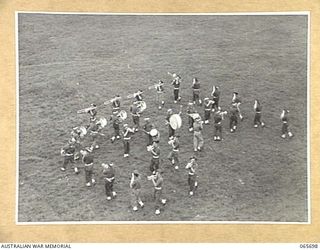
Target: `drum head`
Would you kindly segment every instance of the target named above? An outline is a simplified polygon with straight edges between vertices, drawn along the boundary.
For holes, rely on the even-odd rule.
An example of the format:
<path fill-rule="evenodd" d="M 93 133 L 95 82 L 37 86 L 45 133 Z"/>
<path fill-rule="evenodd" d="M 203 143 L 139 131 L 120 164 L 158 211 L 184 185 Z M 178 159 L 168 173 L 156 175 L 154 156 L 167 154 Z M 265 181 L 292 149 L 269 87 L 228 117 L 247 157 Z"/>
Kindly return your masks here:
<path fill-rule="evenodd" d="M 151 129 L 150 134 L 152 136 L 156 136 L 158 133 L 159 132 L 155 129 Z"/>
<path fill-rule="evenodd" d="M 181 127 L 182 123 L 182 121 L 180 115 L 176 114 L 172 114 L 174 115 L 171 115 L 170 120 L 169 118 L 170 126 L 173 127 L 171 128 L 175 130 Z"/>
<path fill-rule="evenodd" d="M 103 128 L 107 125 L 107 121 L 106 118 L 100 118 L 98 121 L 98 122 L 101 126 Z"/>

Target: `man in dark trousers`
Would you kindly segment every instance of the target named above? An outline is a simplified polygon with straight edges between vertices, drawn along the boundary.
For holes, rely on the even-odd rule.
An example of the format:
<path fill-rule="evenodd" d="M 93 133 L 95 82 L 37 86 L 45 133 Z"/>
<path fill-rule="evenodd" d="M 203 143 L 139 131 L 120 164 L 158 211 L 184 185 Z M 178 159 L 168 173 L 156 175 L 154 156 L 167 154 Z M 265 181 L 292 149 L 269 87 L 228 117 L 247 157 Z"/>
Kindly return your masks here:
<path fill-rule="evenodd" d="M 174 73 L 175 74 L 172 74 L 173 79 L 171 84 L 173 85 L 174 91 L 173 89 L 174 99 L 174 103 L 176 103 L 181 100 L 180 91 L 181 77 L 178 75 Z"/>
<path fill-rule="evenodd" d="M 68 142 L 61 150 L 61 154 L 64 158 L 63 165 L 60 169 L 62 170 L 60 171 L 65 171 L 67 166 L 68 165 L 74 163 L 75 144 L 75 139 L 71 138 Z"/>
<path fill-rule="evenodd" d="M 289 110 L 285 109 L 283 109 L 280 117 L 282 122 L 282 134 L 281 136 L 284 140 L 288 134 L 289 139 L 290 138 L 293 137 L 293 133 L 289 130 L 289 126 L 288 123 L 289 119 L 288 118 Z"/>
<path fill-rule="evenodd" d="M 129 157 L 130 151 L 130 144 L 131 136 L 134 132 L 134 130 L 133 128 L 129 128 L 128 124 L 124 124 L 123 129 L 123 136 L 124 152 L 124 158 Z"/>
<path fill-rule="evenodd" d="M 254 103 L 254 109 L 255 113 L 254 120 L 254 127 L 256 128 L 260 125 L 262 127 L 266 126 L 265 125 L 263 121 L 262 123 L 261 117 L 262 107 L 259 101 L 259 100 L 256 99 Z"/>
<path fill-rule="evenodd" d="M 158 143 L 154 142 L 151 146 L 148 147 L 148 151 L 150 152 L 152 156 L 150 165 L 149 170 L 150 168 L 151 173 L 153 173 L 159 169 L 160 163 L 160 146 L 159 148 Z"/>
<path fill-rule="evenodd" d="M 151 180 L 153 184 L 154 188 L 154 192 L 155 208 L 155 214 L 158 215 L 162 212 L 159 211 L 161 206 L 166 204 L 166 198 L 165 200 L 162 196 L 163 183 L 163 179 L 162 175 L 163 171 L 162 169 L 158 169 L 155 173 L 155 174 L 148 177 L 148 180 Z"/>
<path fill-rule="evenodd" d="M 193 78 L 192 88 L 193 92 L 193 104 L 201 105 L 202 103 L 202 101 L 200 97 L 200 83 L 197 78 Z"/>
<path fill-rule="evenodd" d="M 197 159 L 195 156 L 192 156 L 190 159 L 190 160 L 186 166 L 186 168 L 188 171 L 188 176 L 189 194 L 191 196 L 193 196 L 195 191 L 198 186 L 198 184 L 196 174 L 196 169 L 198 168 Z"/>
<path fill-rule="evenodd" d="M 214 112 L 217 108 L 218 110 L 219 105 L 220 95 L 220 88 L 217 86 L 213 86 L 213 89 L 211 94 L 213 103 L 212 109 L 213 109 Z"/>
<path fill-rule="evenodd" d="M 102 163 L 104 179 L 105 179 L 105 190 L 107 198 L 107 200 L 111 200 L 112 198 L 116 197 L 116 193 L 113 189 L 113 187 L 115 179 L 115 172 L 114 168 L 113 163 L 105 164 L 107 163 Z"/>
<path fill-rule="evenodd" d="M 80 151 L 80 152 L 82 155 L 82 162 L 84 163 L 85 175 L 86 186 L 89 187 L 95 184 L 95 180 L 93 177 L 93 155 L 91 149 L 87 147 L 83 150 Z"/>

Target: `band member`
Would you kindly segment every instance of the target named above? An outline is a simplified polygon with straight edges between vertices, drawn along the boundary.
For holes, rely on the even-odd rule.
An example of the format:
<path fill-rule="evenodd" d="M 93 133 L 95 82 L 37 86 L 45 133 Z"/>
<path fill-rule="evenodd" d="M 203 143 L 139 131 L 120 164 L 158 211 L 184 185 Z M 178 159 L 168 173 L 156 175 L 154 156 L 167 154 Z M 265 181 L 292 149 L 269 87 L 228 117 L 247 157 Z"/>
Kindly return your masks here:
<path fill-rule="evenodd" d="M 130 152 L 130 144 L 131 136 L 134 132 L 134 129 L 130 128 L 129 128 L 128 124 L 124 124 L 123 132 L 123 136 L 124 152 L 124 158 L 128 157 Z"/>
<path fill-rule="evenodd" d="M 118 114 L 118 113 L 120 110 L 121 103 L 120 100 L 121 99 L 120 95 L 117 94 L 112 100 L 112 113 L 114 114 Z"/>
<path fill-rule="evenodd" d="M 143 91 L 141 90 L 137 91 L 139 92 L 134 93 L 134 95 L 133 95 L 137 102 L 138 101 L 143 101 L 143 96 L 142 95 Z"/>
<path fill-rule="evenodd" d="M 179 140 L 179 136 L 175 135 L 177 136 L 172 137 L 174 138 L 167 143 L 170 145 L 171 145 L 172 149 L 168 156 L 169 161 L 170 161 L 176 170 L 179 169 L 179 149 L 180 145 Z"/>
<path fill-rule="evenodd" d="M 198 167 L 196 156 L 195 158 L 194 156 L 190 158 L 190 160 L 186 166 L 186 168 L 188 171 L 188 176 L 189 194 L 191 196 L 193 196 L 196 189 L 198 185 L 198 184 L 195 172 Z"/>
<path fill-rule="evenodd" d="M 61 154 L 64 158 L 63 165 L 60 169 L 62 170 L 60 171 L 65 171 L 68 164 L 70 164 L 74 163 L 74 158 L 75 148 L 75 144 L 74 146 L 75 141 L 74 139 L 70 139 L 66 145 L 61 149 Z"/>
<path fill-rule="evenodd" d="M 148 146 L 152 145 L 153 141 L 152 138 L 152 134 L 151 136 L 150 131 L 155 127 L 153 123 L 150 122 L 150 118 L 144 118 L 145 123 L 143 127 L 143 133 L 144 131 L 147 135 L 147 146 Z"/>
<path fill-rule="evenodd" d="M 171 115 L 173 115 L 174 114 L 172 109 L 168 109 L 166 119 L 166 124 L 168 125 L 169 133 L 169 140 L 172 139 L 173 135 L 174 137 L 175 131 L 170 125 L 170 119 Z"/>
<path fill-rule="evenodd" d="M 148 147 L 148 151 L 150 152 L 152 156 L 150 166 L 149 168 L 152 173 L 159 169 L 160 161 L 160 148 L 157 143 L 154 142 L 151 146 Z"/>
<path fill-rule="evenodd" d="M 237 104 L 238 103 L 232 103 L 229 111 L 230 115 L 229 117 L 230 121 L 229 123 L 230 131 L 231 133 L 235 132 L 235 131 L 237 128 L 238 120 L 239 110 Z"/>
<path fill-rule="evenodd" d="M 232 105 L 235 104 L 238 110 L 238 112 L 240 120 L 243 120 L 243 117 L 241 113 L 240 108 L 241 102 L 242 104 L 240 97 L 239 99 L 239 94 L 237 92 L 233 92 L 232 103 L 231 101 Z"/>
<path fill-rule="evenodd" d="M 158 169 L 155 173 L 154 175 L 148 177 L 148 180 L 151 180 L 154 186 L 154 191 L 155 209 L 155 214 L 157 215 L 161 214 L 160 209 L 161 206 L 166 204 L 166 198 L 165 200 L 162 196 L 163 180 L 163 179 L 162 175 L 163 171 L 162 169 Z"/>
<path fill-rule="evenodd" d="M 108 164 L 104 163 L 102 163 L 103 170 L 102 174 L 103 172 L 105 183 L 105 190 L 107 198 L 107 200 L 111 200 L 112 198 L 116 197 L 117 194 L 116 193 L 113 189 L 113 187 L 115 179 L 115 172 L 114 168 L 113 163 Z"/>
<path fill-rule="evenodd" d="M 121 121 L 119 116 L 115 114 L 114 114 L 110 117 L 110 121 L 112 121 L 112 125 L 114 129 L 114 134 L 111 139 L 112 144 L 116 139 L 119 140 L 120 138 L 120 125 Z"/>
<path fill-rule="evenodd" d="M 254 127 L 257 128 L 260 124 L 262 128 L 263 127 L 266 125 L 261 121 L 261 116 L 262 106 L 261 106 L 259 101 L 257 100 L 255 100 L 254 105 L 255 116 L 254 119 Z"/>
<path fill-rule="evenodd" d="M 136 132 L 140 129 L 138 129 L 140 126 L 140 115 L 139 110 L 138 101 L 134 101 L 130 108 L 130 112 L 131 112 L 134 125 L 134 131 Z"/>
<path fill-rule="evenodd" d="M 82 161 L 84 164 L 85 168 L 85 176 L 86 186 L 89 187 L 95 184 L 95 180 L 93 177 L 93 157 L 92 152 L 90 148 L 85 148 L 85 149 L 80 151 L 80 152 L 82 155 Z"/>
<path fill-rule="evenodd" d="M 222 121 L 224 117 L 222 116 L 226 113 L 222 112 L 221 111 L 219 107 L 214 114 L 213 119 L 214 117 L 214 141 L 221 141 L 222 139 Z"/>
<path fill-rule="evenodd" d="M 174 88 L 173 92 L 174 96 L 174 103 L 176 103 L 181 100 L 181 97 L 179 91 L 180 91 L 181 77 L 178 75 L 174 73 L 173 75 L 172 73 L 173 80 L 171 84 L 172 84 Z"/>
<path fill-rule="evenodd" d="M 92 122 L 96 121 L 97 110 L 95 109 L 97 108 L 96 104 L 92 103 L 90 106 L 90 110 L 89 108 L 88 114 L 90 115 L 90 122 Z"/>
<path fill-rule="evenodd" d="M 76 161 L 80 159 L 81 140 L 81 129 L 80 131 L 79 127 L 74 127 L 71 133 L 71 140 L 75 141 L 74 142 L 75 150 L 74 156 L 74 160 Z M 75 166 L 75 172 L 78 173 L 77 169 Z"/>
<path fill-rule="evenodd" d="M 200 98 L 200 84 L 197 78 L 193 78 L 192 88 L 193 90 L 193 104 L 201 105 L 202 103 L 201 99 Z"/>
<path fill-rule="evenodd" d="M 201 151 L 204 145 L 204 140 L 202 134 L 203 127 L 203 123 L 201 119 L 200 114 L 199 116 L 195 118 L 194 127 L 194 132 L 193 130 L 194 135 L 193 137 L 194 149 L 195 153 L 197 151 Z"/>
<path fill-rule="evenodd" d="M 189 101 L 187 109 L 188 119 L 188 123 L 190 133 L 191 132 L 193 131 L 193 127 L 194 119 L 188 114 L 192 114 L 196 113 L 196 111 L 194 105 L 192 101 Z"/>
<path fill-rule="evenodd" d="M 152 143 L 154 143 L 159 144 L 160 140 L 160 132 L 156 129 L 155 128 L 151 130 L 150 133 L 150 134 L 152 138 Z"/>
<path fill-rule="evenodd" d="M 164 85 L 163 81 L 159 80 L 158 84 L 156 85 L 157 97 L 158 109 L 161 110 L 165 103 L 164 99 L 163 98 L 164 89 L 163 85 Z"/>
<path fill-rule="evenodd" d="M 204 124 L 209 124 L 209 122 L 212 110 L 213 110 L 213 107 L 214 101 L 210 100 L 207 96 L 205 99 L 204 97 Z"/>
<path fill-rule="evenodd" d="M 88 129 L 90 137 L 91 137 L 91 143 L 92 141 L 91 148 L 94 149 L 98 149 L 99 147 L 98 143 L 97 145 L 97 140 L 99 136 L 100 132 L 100 131 L 102 128 L 100 123 L 98 122 L 93 122 L 95 123 L 91 123 Z"/>
<path fill-rule="evenodd" d="M 281 136 L 284 140 L 286 137 L 287 134 L 289 138 L 293 137 L 293 133 L 289 130 L 288 120 L 289 120 L 288 118 L 289 110 L 284 109 L 282 112 L 280 117 L 282 122 L 282 134 Z"/>
<path fill-rule="evenodd" d="M 212 101 L 214 101 L 212 108 L 214 109 L 213 111 L 217 109 L 218 109 L 219 105 L 220 94 L 220 90 L 218 86 L 213 86 L 213 90 L 211 94 L 212 98 Z"/>
<path fill-rule="evenodd" d="M 138 204 L 139 204 L 141 208 L 145 205 L 144 204 L 142 201 L 140 196 L 141 192 L 141 180 L 140 173 L 136 170 L 135 169 L 131 175 L 130 186 L 132 193 L 131 197 L 132 195 L 131 203 L 133 211 L 137 211 L 138 209 Z"/>

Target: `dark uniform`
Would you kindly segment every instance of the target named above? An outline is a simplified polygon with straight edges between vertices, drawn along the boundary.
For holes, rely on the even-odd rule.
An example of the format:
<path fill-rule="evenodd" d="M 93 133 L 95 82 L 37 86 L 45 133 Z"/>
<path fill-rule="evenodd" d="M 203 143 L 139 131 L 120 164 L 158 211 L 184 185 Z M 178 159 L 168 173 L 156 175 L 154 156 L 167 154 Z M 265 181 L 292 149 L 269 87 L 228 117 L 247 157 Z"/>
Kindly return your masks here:
<path fill-rule="evenodd" d="M 92 142 L 91 147 L 92 149 L 96 149 L 99 148 L 99 145 L 97 144 L 97 140 L 99 136 L 99 133 L 101 129 L 101 126 L 99 124 L 95 123 L 91 123 L 88 130 L 89 130 L 89 134 L 91 138 L 91 144 Z"/>
<path fill-rule="evenodd" d="M 204 101 L 204 122 L 205 124 L 209 124 L 209 122 L 211 114 L 213 107 L 213 101 L 209 100 L 209 98 L 205 98 Z"/>
<path fill-rule="evenodd" d="M 168 158 L 169 160 L 175 168 L 176 169 L 178 169 L 179 163 L 179 151 L 180 145 L 179 140 L 177 136 L 176 135 L 173 139 L 168 142 L 172 147 L 172 151 L 169 153 Z"/>
<path fill-rule="evenodd" d="M 187 164 L 186 169 L 188 169 L 188 177 L 189 193 L 191 197 L 194 193 L 198 185 L 196 175 L 196 170 L 198 167 L 198 165 L 196 161 L 196 158 L 192 157 L 190 162 Z"/>
<path fill-rule="evenodd" d="M 63 165 L 60 169 L 62 170 L 60 171 L 65 171 L 68 164 L 72 164 L 74 161 L 75 146 L 73 141 L 71 140 L 69 140 L 68 144 L 64 146 L 61 150 L 61 154 L 64 158 Z"/>
<path fill-rule="evenodd" d="M 103 172 L 105 183 L 105 190 L 107 198 L 107 200 L 111 200 L 111 198 L 116 196 L 116 192 L 113 189 L 113 187 L 115 179 L 115 171 L 112 163 L 108 164 L 102 164 L 103 168 Z"/>
<path fill-rule="evenodd" d="M 196 104 L 201 105 L 202 101 L 201 103 L 200 94 L 200 84 L 197 78 L 195 78 L 194 77 L 192 86 L 193 92 L 193 103 Z"/>
<path fill-rule="evenodd" d="M 187 110 L 187 114 L 190 114 L 196 113 L 196 111 L 193 103 L 191 102 L 189 102 L 188 105 Z M 188 116 L 188 121 L 189 131 L 191 132 L 193 131 L 193 127 L 194 119 L 189 115 Z"/>
<path fill-rule="evenodd" d="M 130 128 L 126 125 L 124 125 L 123 132 L 123 136 L 124 152 L 124 157 L 128 157 L 130 152 L 130 144 L 131 136 L 134 132 L 134 130 Z"/>
<path fill-rule="evenodd" d="M 152 179 L 154 186 L 154 192 L 155 208 L 155 212 L 158 216 L 160 213 L 160 208 L 161 206 L 166 204 L 166 198 L 165 200 L 162 196 L 163 180 L 163 179 L 160 173 L 160 171 L 157 171 L 154 178 Z"/>
<path fill-rule="evenodd" d="M 120 122 L 121 124 L 120 118 L 116 115 L 112 115 L 110 120 L 112 121 L 112 125 L 114 129 L 114 134 L 111 139 L 111 142 L 114 142 L 117 138 L 117 140 L 120 139 Z"/>
<path fill-rule="evenodd" d="M 88 113 L 90 116 L 90 122 L 92 122 L 96 120 L 97 110 L 96 111 L 96 106 L 95 104 L 91 104 L 91 107 L 94 109 L 89 110 Z"/>
<path fill-rule="evenodd" d="M 138 105 L 135 101 L 131 106 L 130 108 L 130 112 L 131 112 L 134 125 L 135 131 L 136 131 L 140 130 L 138 129 L 140 125 L 140 115 Z"/>
<path fill-rule="evenodd" d="M 214 102 L 212 108 L 212 109 L 217 110 L 219 106 L 220 94 L 220 90 L 218 86 L 215 86 L 211 94 L 212 98 L 212 99 Z"/>
<path fill-rule="evenodd" d="M 133 170 L 135 171 L 132 173 L 130 184 L 130 187 L 132 191 L 131 206 L 132 204 L 133 211 L 137 211 L 138 209 L 138 203 L 142 208 L 144 205 L 144 204 L 141 199 L 140 194 L 141 196 L 141 180 L 139 172 L 137 170 Z"/>
<path fill-rule="evenodd" d="M 157 143 L 153 143 L 152 148 L 150 151 L 152 156 L 152 157 L 151 161 L 150 166 L 149 168 L 152 173 L 157 170 L 159 169 L 160 163 L 160 149 Z"/>
<path fill-rule="evenodd" d="M 201 151 L 204 145 L 204 140 L 202 134 L 203 127 L 202 122 L 200 117 L 196 119 L 195 120 L 194 125 L 194 129 L 193 133 L 194 133 L 193 139 L 194 147 L 194 151 Z"/>
<path fill-rule="evenodd" d="M 239 111 L 237 107 L 237 104 L 235 103 L 231 105 L 229 113 L 230 114 L 229 118 L 230 118 L 229 126 L 230 128 L 230 132 L 234 132 L 236 130 L 238 122 L 238 117 Z"/>
<path fill-rule="evenodd" d="M 222 139 L 222 122 L 223 118 L 222 114 L 218 109 L 218 111 L 214 113 L 214 140 L 217 141 L 221 141 Z"/>
<path fill-rule="evenodd" d="M 176 102 L 181 100 L 181 97 L 179 93 L 180 89 L 181 80 L 180 76 L 178 76 L 176 75 L 173 80 L 172 83 L 172 84 L 174 88 L 173 92 L 174 96 L 174 103 L 178 103 Z"/>
<path fill-rule="evenodd" d="M 88 186 L 88 187 L 95 183 L 95 179 L 93 177 L 93 155 L 87 151 L 85 152 L 87 152 L 84 156 L 83 154 L 82 162 L 84 163 L 85 169 L 85 176 L 86 186 Z"/>
<path fill-rule="evenodd" d="M 149 118 L 145 120 L 146 122 L 143 127 L 143 129 L 147 135 L 147 146 L 153 145 L 151 144 L 153 143 L 152 136 L 150 135 L 150 131 L 154 128 L 154 124 L 151 123 Z"/>
<path fill-rule="evenodd" d="M 263 128 L 264 126 L 264 124 L 261 120 L 261 118 L 262 106 L 261 106 L 259 101 L 257 100 L 255 100 L 254 107 L 255 114 L 254 119 L 254 127 L 256 127 L 257 128 L 260 124 Z"/>
<path fill-rule="evenodd" d="M 283 110 L 281 114 L 281 118 L 280 116 L 282 123 L 282 134 L 281 136 L 284 140 L 286 137 L 287 134 L 290 137 L 294 136 L 293 135 L 293 134 L 289 129 L 288 120 L 289 122 L 288 115 L 289 111 L 287 110 Z"/>

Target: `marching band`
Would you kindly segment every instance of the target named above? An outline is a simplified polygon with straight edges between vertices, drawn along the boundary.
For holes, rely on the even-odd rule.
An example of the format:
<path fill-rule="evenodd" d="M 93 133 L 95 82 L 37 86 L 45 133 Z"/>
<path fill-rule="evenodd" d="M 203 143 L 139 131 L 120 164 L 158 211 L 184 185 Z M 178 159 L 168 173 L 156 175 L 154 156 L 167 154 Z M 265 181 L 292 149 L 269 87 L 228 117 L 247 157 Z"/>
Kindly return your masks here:
<path fill-rule="evenodd" d="M 67 144 L 61 150 L 61 154 L 64 158 L 61 171 L 66 171 L 68 165 L 74 164 L 80 158 L 84 165 L 85 175 L 85 185 L 89 187 L 93 186 L 96 182 L 93 176 L 94 168 L 94 160 L 93 151 L 99 149 L 99 138 L 105 135 L 101 132 L 109 123 L 112 125 L 114 132 L 111 138 L 112 143 L 122 138 L 124 147 L 124 158 L 129 157 L 130 153 L 130 144 L 131 136 L 138 132 L 140 127 L 140 118 L 147 107 L 146 103 L 143 99 L 143 89 L 125 97 L 133 100 L 129 110 L 132 117 L 133 126 L 132 128 L 127 124 L 123 124 L 127 118 L 127 112 L 122 109 L 121 102 L 123 100 L 119 94 L 115 95 L 112 99 L 105 101 L 103 105 L 111 105 L 112 113 L 108 119 L 104 117 L 97 119 L 97 104 L 91 104 L 90 107 L 76 111 L 79 114 L 90 114 L 90 120 L 89 125 L 85 126 L 76 127 L 72 129 L 71 136 Z M 233 92 L 231 103 L 228 111 L 223 111 L 219 105 L 220 97 L 220 88 L 217 86 L 213 86 L 211 94 L 212 99 L 205 97 L 202 102 L 200 95 L 200 85 L 197 78 L 193 78 L 192 89 L 192 101 L 189 102 L 186 112 L 188 120 L 188 130 L 193 133 L 193 148 L 195 153 L 204 150 L 203 124 L 209 125 L 212 112 L 213 119 L 213 137 L 214 141 L 222 141 L 222 122 L 227 114 L 229 118 L 229 127 L 231 134 L 237 130 L 238 122 L 238 117 L 243 121 L 243 116 L 240 110 L 241 100 L 237 92 Z M 162 198 L 163 178 L 162 173 L 164 171 L 160 160 L 161 152 L 159 144 L 160 140 L 160 132 L 151 121 L 150 118 L 144 118 L 145 123 L 140 129 L 146 134 L 146 142 L 147 150 L 151 155 L 150 168 L 151 175 L 146 178 L 152 181 L 154 188 L 155 214 L 160 215 L 163 204 L 166 204 L 166 199 Z M 179 136 L 176 131 L 182 128 L 182 106 L 181 104 L 179 113 L 174 112 L 173 108 L 169 108 L 166 114 L 165 123 L 168 127 L 168 143 L 171 150 L 167 158 L 175 170 L 178 170 L 180 165 L 179 152 L 180 147 Z M 131 175 L 130 186 L 132 193 L 131 205 L 133 211 L 137 211 L 138 207 L 143 208 L 144 204 L 141 199 L 140 195 L 141 191 L 141 174 L 135 169 Z M 102 163 L 106 196 L 109 201 L 116 197 L 116 193 L 113 189 L 113 185 L 115 178 L 115 169 L 113 163 Z M 198 167 L 197 158 L 193 155 L 186 167 L 188 173 L 189 195 L 193 196 L 198 185 L 196 171 Z M 157 96 L 156 102 L 160 111 L 166 105 L 163 97 L 164 89 L 164 82 L 160 80 L 158 83 L 148 87 L 148 90 L 155 89 Z M 283 109 L 280 118 L 282 123 L 281 136 L 284 139 L 293 137 L 293 133 L 289 130 L 288 119 L 289 110 Z M 181 77 L 175 73 L 168 72 L 172 77 L 174 104 L 181 100 L 180 92 L 181 82 Z M 254 112 L 253 127 L 265 126 L 261 116 L 262 107 L 259 100 L 254 100 Z M 204 121 L 201 116 L 196 110 L 195 105 L 202 106 L 203 103 L 204 109 Z M 81 148 L 81 141 L 89 136 L 91 145 Z M 76 174 L 80 172 L 77 166 L 73 168 Z"/>

